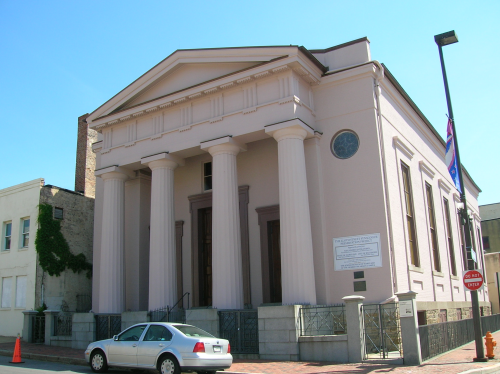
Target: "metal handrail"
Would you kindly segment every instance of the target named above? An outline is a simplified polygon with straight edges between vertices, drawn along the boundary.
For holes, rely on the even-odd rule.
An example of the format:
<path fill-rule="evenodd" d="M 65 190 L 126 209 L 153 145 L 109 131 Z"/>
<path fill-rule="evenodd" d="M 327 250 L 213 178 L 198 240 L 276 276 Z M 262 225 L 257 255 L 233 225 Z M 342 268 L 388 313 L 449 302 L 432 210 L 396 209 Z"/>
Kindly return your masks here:
<path fill-rule="evenodd" d="M 187 302 L 188 306 L 184 309 L 189 309 L 189 297 L 190 293 L 189 292 L 185 292 L 181 298 L 171 307 L 173 308 L 169 308 L 167 305 L 168 310 L 172 310 L 183 300 L 186 295 L 188 295 Z"/>

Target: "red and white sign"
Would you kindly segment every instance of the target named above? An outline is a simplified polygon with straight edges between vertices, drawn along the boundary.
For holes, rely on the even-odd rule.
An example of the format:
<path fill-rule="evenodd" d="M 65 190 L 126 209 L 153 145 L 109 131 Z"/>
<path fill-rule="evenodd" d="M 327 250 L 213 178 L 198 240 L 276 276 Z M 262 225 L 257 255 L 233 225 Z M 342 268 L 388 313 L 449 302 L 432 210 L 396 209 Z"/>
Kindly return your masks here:
<path fill-rule="evenodd" d="M 482 289 L 484 285 L 484 280 L 483 276 L 482 269 L 478 269 L 476 270 L 472 270 L 464 271 L 463 274 L 463 282 L 466 289 L 466 290 L 471 291 L 476 291 Z"/>

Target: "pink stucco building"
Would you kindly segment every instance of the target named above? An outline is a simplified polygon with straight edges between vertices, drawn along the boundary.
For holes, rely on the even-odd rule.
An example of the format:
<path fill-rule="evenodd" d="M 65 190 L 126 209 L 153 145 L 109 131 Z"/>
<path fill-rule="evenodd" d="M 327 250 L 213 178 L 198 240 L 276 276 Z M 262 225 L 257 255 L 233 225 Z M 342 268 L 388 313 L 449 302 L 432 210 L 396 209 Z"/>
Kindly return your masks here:
<path fill-rule="evenodd" d="M 96 197 L 94 248 L 93 311 L 101 313 L 147 310 L 174 304 L 186 292 L 191 292 L 190 306 L 211 306 L 221 309 L 238 309 L 266 304 L 329 304 L 341 302 L 344 295 L 363 295 L 366 302 L 381 302 L 407 289 L 417 292 L 417 306 L 421 323 L 465 318 L 469 312 L 470 298 L 462 286 L 463 252 L 456 204 L 460 201 L 444 162 L 445 142 L 384 65 L 371 58 L 369 40 L 364 38 L 320 51 L 293 46 L 177 50 L 91 113 L 86 119 L 90 128 L 99 131 L 100 140 L 92 146 L 96 154 Z M 465 172 L 466 199 L 474 216 L 474 234 L 480 225 L 477 199 L 480 189 Z M 489 310 L 487 288 L 479 293 L 481 305 Z M 482 251 L 478 251 L 479 267 L 483 267 Z"/>

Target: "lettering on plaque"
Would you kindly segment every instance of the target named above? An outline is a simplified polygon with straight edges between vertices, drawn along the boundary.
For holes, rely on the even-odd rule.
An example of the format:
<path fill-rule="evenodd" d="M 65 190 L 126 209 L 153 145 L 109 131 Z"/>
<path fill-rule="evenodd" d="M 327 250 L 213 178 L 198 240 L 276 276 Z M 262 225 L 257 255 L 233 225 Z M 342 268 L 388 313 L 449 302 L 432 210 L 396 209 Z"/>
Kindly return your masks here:
<path fill-rule="evenodd" d="M 379 232 L 374 234 L 371 234 L 337 238 L 333 238 L 334 266 L 334 271 L 362 269 L 382 267 L 382 258 L 380 246 L 380 236 Z"/>

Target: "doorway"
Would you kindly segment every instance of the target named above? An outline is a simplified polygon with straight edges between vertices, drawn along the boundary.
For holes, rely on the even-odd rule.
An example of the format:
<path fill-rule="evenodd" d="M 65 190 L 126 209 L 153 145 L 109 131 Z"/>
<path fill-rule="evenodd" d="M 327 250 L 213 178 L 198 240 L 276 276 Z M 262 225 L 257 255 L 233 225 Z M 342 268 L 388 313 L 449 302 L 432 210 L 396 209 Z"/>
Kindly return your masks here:
<path fill-rule="evenodd" d="M 213 302 L 212 297 L 212 231 L 212 192 L 206 192 L 201 194 L 189 196 L 191 219 L 191 271 L 192 283 L 191 294 L 193 307 L 211 306 Z M 248 186 L 238 186 L 239 198 L 239 213 L 241 236 L 241 244 L 243 287 L 244 306 L 251 306 L 250 281 L 248 214 L 249 190 Z"/>
<path fill-rule="evenodd" d="M 262 279 L 263 303 L 282 303 L 281 265 L 280 234 L 279 204 L 256 209 L 258 216 L 258 220 L 260 228 Z"/>
<path fill-rule="evenodd" d="M 270 303 L 282 303 L 281 264 L 280 241 L 280 220 L 267 221 L 268 233 L 269 271 Z"/>
<path fill-rule="evenodd" d="M 200 283 L 199 302 L 199 306 L 212 306 L 212 207 L 199 210 L 198 217 L 200 221 L 198 226 L 200 231 L 199 236 L 199 277 Z"/>

